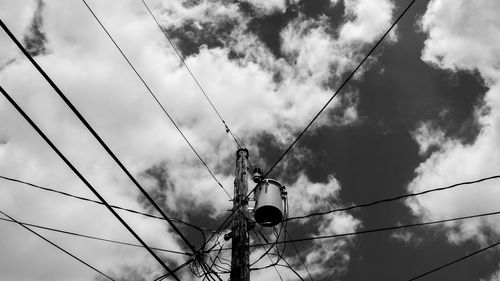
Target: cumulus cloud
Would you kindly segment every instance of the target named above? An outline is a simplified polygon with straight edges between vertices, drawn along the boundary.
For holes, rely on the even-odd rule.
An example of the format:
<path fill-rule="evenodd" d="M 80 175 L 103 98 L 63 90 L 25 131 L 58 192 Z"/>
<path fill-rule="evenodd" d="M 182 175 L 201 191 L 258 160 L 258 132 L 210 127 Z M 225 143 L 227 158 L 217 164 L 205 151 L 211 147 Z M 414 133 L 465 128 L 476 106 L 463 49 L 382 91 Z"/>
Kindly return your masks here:
<path fill-rule="evenodd" d="M 440 147 L 445 139 L 445 133 L 438 128 L 434 128 L 434 126 L 429 122 L 425 122 L 419 125 L 413 133 L 412 131 L 412 136 L 419 146 L 419 154 L 424 155 L 434 148 Z"/>
<path fill-rule="evenodd" d="M 477 107 L 475 118 L 481 129 L 473 143 L 466 143 L 452 137 L 445 138 L 442 130 L 430 130 L 424 125 L 413 135 L 420 146 L 420 152 L 425 151 L 431 146 L 438 146 L 438 150 L 433 152 L 416 170 L 416 176 L 409 185 L 409 191 L 414 192 L 450 184 L 466 180 L 470 180 L 497 174 L 500 167 L 500 95 L 500 55 L 498 51 L 500 44 L 496 35 L 500 34 L 500 22 L 497 16 L 500 11 L 500 3 L 493 1 L 456 1 L 437 0 L 429 2 L 427 9 L 421 20 L 421 26 L 427 37 L 421 59 L 434 66 L 449 71 L 477 71 L 488 88 L 482 105 Z M 497 181 L 492 181 L 421 197 L 408 201 L 412 211 L 423 219 L 439 219 L 498 210 L 495 198 L 500 195 Z M 488 240 L 487 232 L 499 233 L 499 217 L 487 217 L 480 219 L 446 224 L 443 228 L 451 241 L 457 243 L 470 238 L 482 242 Z M 472 30 L 483 30 L 484 32 L 476 32 Z M 481 10 L 481 16 L 476 15 Z"/>
<path fill-rule="evenodd" d="M 211 26 L 215 28 L 231 23 L 226 40 L 214 45 L 204 44 L 205 37 L 197 37 L 200 41 L 193 53 L 183 52 L 184 58 L 230 126 L 244 140 L 268 133 L 283 147 L 332 94 L 332 85 L 350 68 L 373 37 L 360 36 L 369 32 L 380 34 L 389 24 L 393 8 L 389 1 L 381 1 L 380 18 L 371 23 L 364 7 L 371 5 L 365 1 L 352 1 L 347 11 L 351 18 L 342 24 L 339 38 L 324 18 L 314 20 L 300 17 L 289 23 L 281 32 L 283 58 L 275 57 L 261 40 L 245 27 L 249 20 L 232 1 L 154 1 L 151 5 L 162 25 L 170 31 L 183 30 L 188 25 L 193 26 L 192 35 Z M 19 38 L 30 36 L 39 40 L 42 33 L 33 33 L 32 25 L 35 19 L 37 30 L 43 33 L 43 51 L 36 52 L 36 59 L 99 133 L 121 160 L 149 191 L 155 192 L 168 213 L 187 218 L 193 212 L 207 214 L 207 220 L 221 217 L 230 206 L 227 196 L 216 184 L 154 102 L 80 1 L 43 1 L 43 10 L 37 1 L 0 1 L 0 16 Z M 141 74 L 225 187 L 232 193 L 234 146 L 221 124 L 139 1 L 89 1 L 91 5 Z M 136 190 L 28 62 L 21 56 L 3 32 L 0 36 L 0 83 L 111 203 L 145 211 L 151 210 Z M 4 99 L 0 99 L 0 149 L 0 170 L 3 174 L 88 197 L 94 197 L 41 140 Z M 19 220 L 130 242 L 134 240 L 105 209 L 44 193 L 37 193 L 13 183 L 3 183 L 0 193 L 0 208 Z M 0 236 L 11 238 L 0 241 L 3 251 L 10 253 L 1 257 L 1 280 L 89 280 L 95 274 L 13 226 L 0 228 Z M 142 264 L 145 268 L 137 268 L 142 276 L 153 279 L 160 270 L 144 250 L 85 243 L 59 235 L 47 234 L 53 239 L 110 274 Z M 334 200 L 341 186 L 332 176 L 327 183 L 315 183 L 302 174 L 290 187 L 290 199 L 294 212 L 301 214 L 328 207 L 323 199 L 325 195 Z M 132 215 L 122 215 L 151 245 L 177 250 L 184 247 L 166 224 Z M 339 258 L 345 265 L 349 259 L 346 239 L 334 243 L 318 242 L 306 256 L 316 275 L 328 273 L 328 263 Z M 347 214 L 326 217 L 315 225 L 317 235 L 354 230 L 361 223 Z M 349 124 L 356 120 L 356 98 L 351 96 L 334 102 L 331 108 L 344 113 L 334 118 L 324 117 L 318 125 Z M 282 1 L 251 1 L 267 10 L 282 10 Z M 180 256 L 168 255 L 168 261 L 173 264 L 184 262 Z M 28 272 L 24 267 L 27 256 L 33 265 Z M 260 147 L 247 143 L 251 150 L 258 154 Z M 320 261 L 321 255 L 328 257 Z"/>

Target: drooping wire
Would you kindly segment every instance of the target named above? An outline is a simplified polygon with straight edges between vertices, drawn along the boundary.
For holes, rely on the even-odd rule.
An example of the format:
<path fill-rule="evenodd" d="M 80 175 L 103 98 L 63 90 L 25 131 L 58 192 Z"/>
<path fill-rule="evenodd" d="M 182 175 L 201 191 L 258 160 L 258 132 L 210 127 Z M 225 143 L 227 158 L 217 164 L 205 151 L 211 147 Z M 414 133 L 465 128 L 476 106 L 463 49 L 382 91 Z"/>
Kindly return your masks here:
<path fill-rule="evenodd" d="M 49 188 L 34 184 L 29 182 L 0 175 L 0 179 L 14 182 L 19 183 L 23 185 L 28 186 L 42 190 L 62 195 L 76 199 L 93 203 L 101 205 L 105 205 L 102 202 L 95 200 L 79 196 L 65 192 Z M 150 214 L 131 209 L 118 206 L 114 205 L 110 205 L 112 208 L 140 215 L 147 217 L 161 220 L 165 220 L 163 217 Z M 176 218 L 169 218 L 174 222 L 180 223 L 193 228 L 199 231 L 203 234 L 203 232 L 213 232 L 213 230 L 210 230 L 204 227 L 200 227 L 196 225 L 184 221 Z"/>
<path fill-rule="evenodd" d="M 196 258 L 198 262 L 198 266 L 195 264 L 192 265 L 196 268 L 191 268 L 194 275 L 200 278 L 212 280 L 216 279 L 211 275 L 213 275 L 219 280 L 221 280 L 219 273 L 229 270 L 217 264 L 217 260 L 221 261 L 219 258 L 221 254 L 222 249 L 224 245 L 220 241 L 221 235 L 223 234 L 219 234 L 214 244 L 210 249 L 206 250 L 201 250 L 197 253 Z M 220 246 L 214 258 L 209 255 L 212 250 L 218 246 Z M 205 258 L 207 257 L 211 261 L 211 265 L 208 264 Z"/>
<path fill-rule="evenodd" d="M 291 241 L 291 243 L 297 254 L 302 264 L 306 270 L 311 281 L 314 281 L 310 272 L 308 268 L 305 263 L 305 262 L 297 248 L 295 244 L 295 242 Z M 287 235 L 288 236 L 290 240 L 294 240 L 293 239 L 288 231 L 285 228 L 285 240 Z"/>
<path fill-rule="evenodd" d="M 208 255 L 208 256 L 212 263 L 208 268 L 210 270 L 212 270 L 213 267 L 217 268 L 219 270 L 228 270 L 225 268 L 217 264 L 217 260 L 219 260 L 221 264 L 224 264 L 224 262 L 220 259 L 220 256 L 222 252 L 222 249 L 224 245 L 224 243 L 222 243 L 218 242 L 219 240 L 219 238 L 217 238 L 217 243 L 216 242 L 215 246 L 220 246 L 218 250 L 217 249 L 217 253 L 213 259 Z M 209 250 L 207 254 L 208 254 L 209 254 L 211 250 Z M 230 263 L 229 266 L 230 267 L 231 267 Z M 225 264 L 225 265 L 229 265 L 227 264 Z"/>
<path fill-rule="evenodd" d="M 454 221 L 464 220 L 482 217 L 496 215 L 500 215 L 500 210 L 495 212 L 491 212 L 473 215 L 459 217 L 440 220 L 402 225 L 370 229 L 338 234 L 310 237 L 282 241 L 262 244 L 249 245 L 249 247 L 258 247 L 264 245 L 272 245 L 276 243 L 278 244 L 294 242 L 298 242 L 318 240 L 336 238 L 357 235 L 370 233 L 381 232 L 423 226 L 438 224 Z M 222 250 L 229 250 L 232 248 L 225 248 Z"/>
<path fill-rule="evenodd" d="M 59 96 L 83 124 L 116 163 L 135 185 L 153 206 L 165 219 L 171 227 L 189 247 L 193 252 L 195 251 L 194 247 L 184 235 L 180 231 L 176 226 L 167 216 L 164 212 L 128 170 L 99 135 L 64 94 L 27 51 L 24 47 L 11 32 L 4 23 L 0 20 L 2 27 L 12 40 L 50 85 Z M 110 206 L 109 209 L 114 211 Z"/>
<path fill-rule="evenodd" d="M 0 91 L 13 106 L 25 119 L 33 128 L 45 141 L 64 162 L 94 194 L 108 209 L 120 222 L 146 249 L 162 266 L 167 272 L 171 273 L 174 278 L 179 281 L 180 280 L 163 261 L 140 237 L 118 214 L 107 202 L 99 193 L 86 179 L 77 169 L 60 151 L 52 142 L 43 132 L 32 120 L 19 106 L 0 85 Z M 9 35 L 13 36 L 7 28 L 0 18 L 0 24 L 4 30 L 8 31 Z"/>
<path fill-rule="evenodd" d="M 177 48 L 170 38 L 165 29 L 161 26 L 159 22 L 147 4 L 144 0 L 141 1 L 148 12 L 153 19 L 160 30 L 163 34 L 183 65 L 186 69 L 192 78 L 203 95 L 219 118 L 223 125 L 226 132 L 229 133 L 236 144 L 238 149 L 245 147 L 236 135 L 230 129 L 226 122 L 222 117 L 220 113 L 213 103 L 208 95 L 195 76 Z"/>
<path fill-rule="evenodd" d="M 301 281 L 305 281 L 298 273 L 286 260 L 286 259 L 283 258 L 283 260 L 286 264 L 288 269 L 289 268 Z"/>
<path fill-rule="evenodd" d="M 285 267 L 289 269 L 302 281 L 304 281 L 304 279 L 298 273 L 286 260 L 283 255 L 284 253 L 279 254 L 279 249 L 276 249 L 276 255 L 278 256 L 278 260 L 275 262 L 269 265 L 264 266 L 259 268 L 252 268 L 251 270 L 253 271 L 266 269 L 271 267 L 272 266 L 277 267 L 275 266 L 280 266 Z M 264 240 L 267 242 L 267 240 L 264 235 L 260 232 L 259 232 Z M 286 266 L 284 265 L 279 264 L 280 259 L 281 261 L 282 259 L 284 263 L 285 261 Z M 274 248 L 271 245 L 270 249 Z"/>
<path fill-rule="evenodd" d="M 319 212 L 308 214 L 307 215 L 288 218 L 285 220 L 289 221 L 308 218 L 316 216 L 320 216 L 338 212 L 346 211 L 364 207 L 367 207 L 379 204 L 403 199 L 423 195 L 429 193 L 446 190 L 465 185 L 469 185 L 500 178 L 500 175 L 495 175 L 486 177 L 474 180 L 456 183 L 448 186 L 432 189 L 426 190 L 421 192 L 411 193 L 393 197 L 386 199 L 378 200 L 368 203 L 361 204 L 355 205 L 348 207 L 331 210 L 323 212 Z"/>
<path fill-rule="evenodd" d="M 145 248 L 142 245 L 125 242 L 102 238 L 90 235 L 82 234 L 65 230 L 62 230 L 54 228 L 33 224 L 25 222 L 10 220 L 12 219 L 0 218 L 1 221 L 21 224 L 23 225 L 59 233 L 95 240 L 128 246 Z M 191 253 L 170 250 L 154 247 L 149 247 L 153 250 L 182 255 L 186 255 L 191 256 Z"/>
<path fill-rule="evenodd" d="M 78 261 L 88 267 L 107 278 L 108 279 L 114 281 L 114 279 L 110 277 L 101 271 L 84 261 L 68 251 L 43 236 L 30 228 L 24 224 L 18 221 L 4 212 L 0 210 L 0 213 L 4 215 L 6 217 L 10 219 L 10 221 L 14 222 L 18 224 L 22 227 L 34 234 L 58 249 L 70 256 L 74 259 Z"/>
<path fill-rule="evenodd" d="M 452 261 L 433 269 L 426 272 L 410 279 L 407 280 L 411 281 L 416 280 L 435 272 L 441 270 L 454 264 L 462 261 L 473 256 L 486 251 L 499 245 L 500 245 L 500 241 L 483 248 L 482 248 L 467 255 L 456 259 Z"/>
<path fill-rule="evenodd" d="M 156 103 L 161 109 L 165 115 L 170 121 L 174 126 L 191 149 L 195 154 L 200 161 L 205 167 L 215 181 L 220 186 L 230 199 L 232 199 L 231 195 L 228 192 L 223 186 L 194 147 L 184 134 L 178 125 L 171 116 L 163 105 L 159 100 L 145 81 L 122 50 L 92 9 L 87 3 L 86 0 L 82 0 L 82 1 L 93 16 L 94 18 L 113 43 L 114 45 L 140 80 Z"/>
<path fill-rule="evenodd" d="M 352 78 L 365 62 L 391 31 L 399 21 L 406 13 L 416 0 L 412 0 L 390 27 L 370 50 L 356 67 L 342 83 L 332 96 L 308 124 L 301 132 L 297 137 L 288 147 L 281 155 L 264 176 L 263 178 L 267 178 L 267 177 L 277 165 L 285 156 L 292 148 L 311 126 L 326 108 L 330 103 L 340 92 L 344 87 Z"/>
<path fill-rule="evenodd" d="M 275 264 L 269 254 L 267 254 L 268 257 L 271 262 L 272 263 L 275 270 L 281 281 L 283 281 L 283 279 Z M 253 231 L 258 241 L 262 244 L 262 240 L 260 239 L 259 234 L 254 228 Z M 266 250 L 264 246 L 261 247 L 265 250 Z M 260 233 L 261 235 L 263 234 L 261 233 Z"/>
<path fill-rule="evenodd" d="M 211 279 L 215 281 L 215 278 L 212 277 L 212 275 L 216 275 L 215 276 L 219 281 L 223 281 L 222 280 L 218 274 L 218 273 L 213 270 L 210 268 L 209 267 L 205 260 L 203 260 L 201 261 L 202 267 L 205 272 L 204 276 Z"/>

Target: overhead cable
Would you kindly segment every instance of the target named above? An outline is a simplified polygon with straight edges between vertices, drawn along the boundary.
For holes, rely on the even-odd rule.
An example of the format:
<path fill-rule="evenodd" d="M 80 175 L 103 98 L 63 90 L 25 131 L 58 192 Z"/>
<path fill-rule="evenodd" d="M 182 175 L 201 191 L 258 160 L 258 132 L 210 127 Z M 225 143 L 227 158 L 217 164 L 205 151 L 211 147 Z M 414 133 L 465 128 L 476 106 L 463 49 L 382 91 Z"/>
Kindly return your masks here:
<path fill-rule="evenodd" d="M 287 235 L 290 239 L 292 245 L 296 252 L 299 259 L 306 270 L 311 281 L 314 281 L 310 272 L 308 268 L 305 263 L 305 262 L 297 248 L 295 244 L 296 243 L 292 241 L 293 239 L 289 232 L 285 229 L 285 239 Z"/>
<path fill-rule="evenodd" d="M 78 261 L 88 267 L 107 278 L 108 279 L 113 281 L 115 280 L 104 273 L 93 266 L 84 261 L 68 251 L 43 236 L 30 228 L 24 224 L 18 221 L 1 210 L 0 213 L 9 218 L 9 220 L 18 224 L 24 228 L 37 236 L 63 252 L 70 256 L 74 259 Z"/>
<path fill-rule="evenodd" d="M 371 55 L 395 26 L 399 21 L 406 13 L 416 0 L 412 0 L 390 27 L 370 50 L 356 67 L 342 83 L 332 96 L 308 124 L 301 132 L 297 137 L 290 145 L 281 155 L 264 176 L 263 178 L 267 178 L 267 177 L 276 166 L 292 148 L 311 126 L 320 115 L 326 108 L 330 103 L 340 92 L 344 87 L 352 78 L 355 74 L 361 67 L 364 63 Z"/>
<path fill-rule="evenodd" d="M 194 147 L 184 134 L 178 125 L 173 119 L 166 109 L 162 104 L 142 77 L 125 54 L 111 35 L 85 0 L 82 0 L 83 2 L 100 26 L 105 32 L 110 39 L 131 68 L 135 73 L 157 104 L 161 109 L 183 138 L 200 161 L 205 167 L 212 177 L 228 196 L 231 200 L 231 196 L 227 191 L 220 182 Z"/>
<path fill-rule="evenodd" d="M 316 216 L 320 216 L 338 212 L 346 211 L 364 207 L 366 207 L 388 202 L 399 200 L 412 197 L 423 195 L 429 193 L 446 190 L 465 185 L 475 184 L 486 181 L 500 178 L 500 175 L 491 176 L 475 180 L 462 182 L 443 187 L 421 191 L 422 192 L 411 193 L 393 197 L 386 199 L 378 200 L 368 203 L 360 204 L 342 208 L 327 211 L 323 212 L 318 212 L 305 215 L 301 216 L 293 217 L 285 219 L 287 221 L 295 220 L 308 218 Z"/>
<path fill-rule="evenodd" d="M 192 78 L 212 108 L 219 118 L 223 125 L 226 132 L 230 134 L 236 144 L 238 149 L 243 148 L 244 146 L 230 129 L 226 122 L 223 118 L 209 97 L 206 92 L 197 79 L 187 64 L 179 51 L 175 45 L 170 38 L 165 29 L 161 26 L 159 22 L 145 1 L 141 0 L 143 4 L 155 22 L 180 60 L 183 65 L 189 73 Z"/>
<path fill-rule="evenodd" d="M 60 151 L 23 110 L 19 106 L 10 96 L 4 89 L 4 88 L 0 86 L 0 91 L 14 107 L 26 120 L 35 130 L 66 164 L 80 179 L 108 209 L 120 222 L 146 249 L 169 273 L 172 273 L 172 275 L 176 280 L 181 281 L 170 269 L 163 261 L 139 236 L 118 214 L 107 202 L 99 193 L 76 168 Z M 8 30 L 1 19 L 0 20 L 0 24 L 4 29 Z M 9 35 L 12 35 L 9 30 Z"/>
<path fill-rule="evenodd" d="M 271 262 L 276 272 L 279 277 L 280 280 L 283 281 L 283 279 L 280 273 L 277 268 L 276 264 L 273 261 L 269 253 L 267 253 L 268 258 Z M 262 241 L 259 236 L 259 233 L 262 235 L 262 234 L 260 231 L 258 234 L 257 232 L 254 228 L 253 231 L 255 235 L 259 242 L 260 243 L 262 243 Z M 263 250 L 267 252 L 265 248 L 265 246 L 262 246 Z M 265 236 L 264 237 L 265 239 Z"/>
<path fill-rule="evenodd" d="M 76 199 L 93 203 L 101 205 L 105 205 L 102 202 L 79 196 L 58 190 L 34 184 L 29 182 L 0 175 L 0 179 L 2 179 L 18 183 L 38 189 L 55 193 Z M 131 209 L 118 206 L 114 205 L 110 205 L 112 208 L 132 213 L 140 215 L 147 217 L 161 220 L 165 220 L 163 217 L 150 214 Z M 174 222 L 186 225 L 196 229 L 201 232 L 205 231 L 208 232 L 215 232 L 204 227 L 200 227 L 196 225 L 184 221 L 177 218 L 169 218 Z"/>
<path fill-rule="evenodd" d="M 0 20 L 2 27 L 12 40 L 50 85 L 65 103 L 84 125 L 122 170 L 154 207 L 169 224 L 172 228 L 190 248 L 194 252 L 196 251 L 193 246 L 189 241 L 179 230 L 171 220 L 167 216 L 164 212 L 145 190 L 135 178 L 122 163 L 98 134 L 58 87 L 33 58 L 11 32 L 4 23 Z M 110 210 L 114 210 L 108 205 Z"/>
<path fill-rule="evenodd" d="M 278 248 L 275 248 L 277 257 L 278 255 L 278 260 L 275 262 L 269 265 L 258 268 L 251 268 L 252 271 L 261 270 L 266 269 L 272 266 L 276 267 L 277 266 L 281 266 L 290 269 L 301 281 L 305 281 L 304 280 L 300 274 L 288 263 L 284 257 L 284 253 L 280 253 Z M 267 242 L 268 241 L 262 232 L 259 231 L 259 232 L 264 240 L 269 244 L 272 244 Z M 277 263 L 281 260 L 283 260 L 283 262 L 287 265 L 284 265 Z M 273 246 L 271 245 L 270 248 L 271 250 Z M 261 241 L 259 238 L 259 242 Z"/>
<path fill-rule="evenodd" d="M 278 244 L 309 241 L 344 237 L 370 233 L 381 232 L 396 230 L 429 225 L 440 224 L 448 222 L 464 220 L 495 215 L 500 215 L 500 210 L 495 212 L 491 212 L 473 215 L 459 217 L 447 219 L 416 223 L 386 227 L 369 229 L 351 232 L 329 235 L 318 236 L 295 239 L 273 242 L 257 244 L 249 245 L 249 247 L 257 247 Z M 229 248 L 221 249 L 226 251 L 231 250 L 230 246 Z"/>
<path fill-rule="evenodd" d="M 433 269 L 417 276 L 407 280 L 411 281 L 416 280 L 435 272 L 441 270 L 454 264 L 462 261 L 475 255 L 486 251 L 499 245 L 500 245 L 500 241 L 483 248 L 482 248 L 467 255 L 456 259 L 452 261 Z"/>
<path fill-rule="evenodd" d="M 194 260 L 195 259 L 191 258 L 184 263 L 180 265 L 171 271 L 176 272 L 193 262 Z M 153 281 L 160 281 L 165 279 L 169 277 L 170 275 L 168 272 L 167 274 L 163 274 L 160 276 L 154 279 Z"/>
<path fill-rule="evenodd" d="M 41 229 L 64 234 L 69 235 L 95 240 L 128 246 L 145 248 L 142 245 L 125 242 L 118 241 L 104 238 L 97 237 L 95 236 L 82 234 L 64 230 L 28 223 L 26 222 L 16 221 L 9 219 L 4 218 L 0 218 L 1 222 L 2 221 L 21 224 L 23 225 Z M 191 253 L 169 250 L 155 247 L 149 247 L 153 250 L 182 255 L 192 256 Z"/>

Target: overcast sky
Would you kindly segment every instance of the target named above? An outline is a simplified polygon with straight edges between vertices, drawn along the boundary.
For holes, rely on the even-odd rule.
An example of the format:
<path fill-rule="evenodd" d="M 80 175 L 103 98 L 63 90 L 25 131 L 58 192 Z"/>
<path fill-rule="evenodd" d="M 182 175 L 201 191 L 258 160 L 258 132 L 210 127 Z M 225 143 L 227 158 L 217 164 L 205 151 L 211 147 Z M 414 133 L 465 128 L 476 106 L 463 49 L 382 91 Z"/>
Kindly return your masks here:
<path fill-rule="evenodd" d="M 493 0 L 417 0 L 415 4 L 270 176 L 288 186 L 290 216 L 298 216 L 439 187 L 498 174 L 500 166 L 500 2 Z M 251 160 L 266 172 L 411 1 L 405 0 L 175 0 L 171 1 L 145 0 L 228 126 L 249 149 Z M 0 18 L 169 216 L 214 229 L 225 219 L 232 204 L 123 58 L 81 0 L 64 1 L 46 0 L 0 1 Z M 140 0 L 88 0 L 89 5 L 222 185 L 232 196 L 236 145 L 222 123 Z M 295 243 L 313 280 L 406 280 L 499 240 L 500 215 L 417 228 Z M 156 215 L 151 206 L 4 32 L 0 31 L 0 84 L 110 203 Z M 289 222 L 288 231 L 296 239 L 499 211 L 499 179 L 356 210 Z M 18 220 L 48 227 L 132 243 L 138 243 L 105 207 L 38 189 L 0 178 L 0 210 Z M 37 134 L 4 97 L 0 97 L 0 175 L 96 200 L 90 191 Z M 0 221 L 0 280 L 17 281 L 105 280 L 98 274 L 12 222 Z M 86 239 L 43 230 L 36 231 L 117 280 L 152 280 L 163 274 L 163 269 L 144 249 Z M 421 280 L 500 281 L 500 249 L 493 249 L 426 277 Z M 185 252 L 190 250 L 166 222 L 126 212 L 118 212 L 150 246 Z M 306 281 L 311 279 L 292 246 L 287 244 L 284 258 Z M 251 280 L 280 280 L 275 268 L 252 272 Z M 163 252 L 161 256 L 172 269 L 183 263 L 188 256 Z M 190 227 L 178 226 L 195 245 L 202 245 L 202 236 Z M 283 280 L 300 280 L 290 269 L 277 267 Z M 198 280 L 187 267 L 177 274 L 183 280 Z M 263 253 L 263 248 L 251 248 L 251 263 Z M 297 3 L 298 14 L 286 10 L 292 3 Z M 271 262 L 265 257 L 255 265 L 264 266 Z M 251 244 L 259 243 L 252 232 Z M 230 247 L 220 236 L 216 241 Z M 230 251 L 221 254 L 229 259 Z"/>

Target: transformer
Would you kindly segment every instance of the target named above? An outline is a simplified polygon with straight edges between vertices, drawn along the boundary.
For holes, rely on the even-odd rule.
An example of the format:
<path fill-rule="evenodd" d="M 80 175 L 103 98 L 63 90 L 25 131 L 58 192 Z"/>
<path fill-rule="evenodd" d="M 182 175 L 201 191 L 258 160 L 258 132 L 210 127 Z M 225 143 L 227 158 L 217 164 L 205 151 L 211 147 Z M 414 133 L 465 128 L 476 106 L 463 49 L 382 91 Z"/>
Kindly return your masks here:
<path fill-rule="evenodd" d="M 256 200 L 254 216 L 255 221 L 259 224 L 266 227 L 271 227 L 276 225 L 280 223 L 284 218 L 284 201 L 286 198 L 286 194 L 285 187 L 275 180 L 271 179 L 265 179 L 260 182 L 256 188 L 255 193 L 255 200 Z"/>

